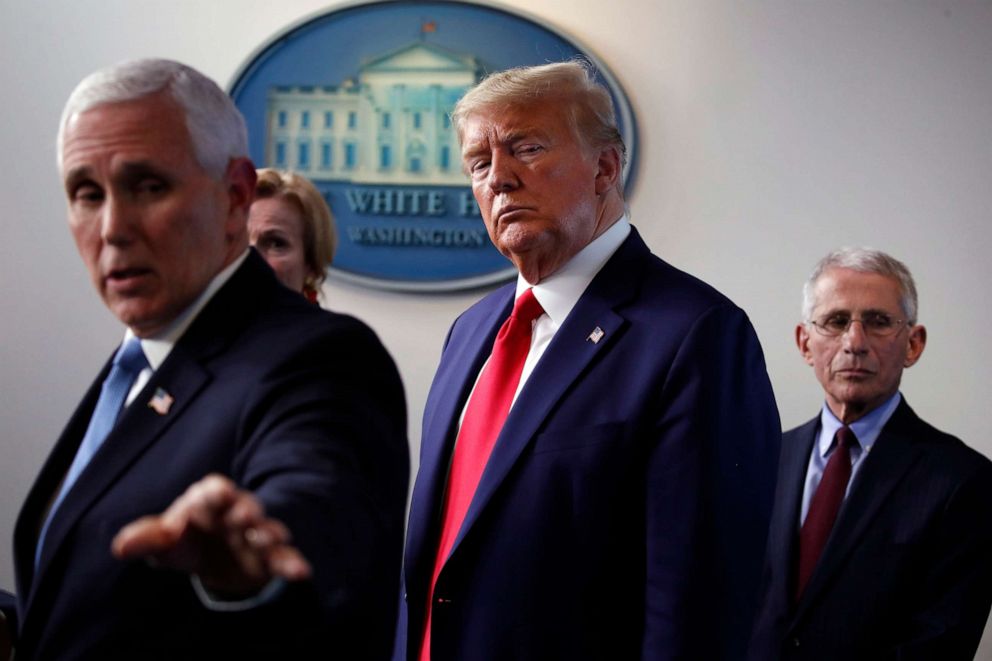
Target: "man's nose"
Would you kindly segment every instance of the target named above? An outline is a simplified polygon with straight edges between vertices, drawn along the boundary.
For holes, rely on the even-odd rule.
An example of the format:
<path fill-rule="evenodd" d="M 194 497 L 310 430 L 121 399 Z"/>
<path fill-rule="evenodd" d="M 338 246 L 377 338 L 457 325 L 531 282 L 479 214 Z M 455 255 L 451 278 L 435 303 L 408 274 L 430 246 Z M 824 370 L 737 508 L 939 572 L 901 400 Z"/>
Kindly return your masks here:
<path fill-rule="evenodd" d="M 130 211 L 126 202 L 116 195 L 107 195 L 101 210 L 101 237 L 104 242 L 110 244 L 120 244 L 127 243 L 130 239 L 133 229 L 131 224 Z"/>
<path fill-rule="evenodd" d="M 845 350 L 852 353 L 863 353 L 867 351 L 868 347 L 868 339 L 861 319 L 851 319 L 847 328 L 842 335 L 842 341 Z"/>
<path fill-rule="evenodd" d="M 511 190 L 519 186 L 519 180 L 515 171 L 513 158 L 509 156 L 498 153 L 494 154 L 490 165 L 489 178 L 489 186 L 493 191 L 500 192 Z"/>

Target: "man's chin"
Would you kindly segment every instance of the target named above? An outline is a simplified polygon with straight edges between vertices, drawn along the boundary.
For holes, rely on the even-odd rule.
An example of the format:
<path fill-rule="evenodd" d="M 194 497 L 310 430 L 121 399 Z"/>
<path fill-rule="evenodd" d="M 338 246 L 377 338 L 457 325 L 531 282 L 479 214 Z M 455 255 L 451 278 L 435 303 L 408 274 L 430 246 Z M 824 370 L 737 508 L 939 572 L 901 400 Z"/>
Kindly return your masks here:
<path fill-rule="evenodd" d="M 146 337 L 152 335 L 166 324 L 162 320 L 165 315 L 154 306 L 144 301 L 137 301 L 132 299 L 108 305 L 115 317 L 129 328 L 139 337 Z"/>

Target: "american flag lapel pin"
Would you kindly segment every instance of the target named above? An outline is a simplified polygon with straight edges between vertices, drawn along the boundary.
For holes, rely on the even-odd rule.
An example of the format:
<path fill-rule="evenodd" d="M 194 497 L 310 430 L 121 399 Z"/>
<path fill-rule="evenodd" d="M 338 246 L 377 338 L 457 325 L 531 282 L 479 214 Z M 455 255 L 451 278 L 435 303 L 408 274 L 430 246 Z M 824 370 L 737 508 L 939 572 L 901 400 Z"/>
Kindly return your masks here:
<path fill-rule="evenodd" d="M 174 402 L 174 398 L 166 391 L 160 387 L 156 389 L 154 394 L 148 403 L 148 407 L 152 409 L 158 414 L 162 416 L 166 415 Z"/>
<path fill-rule="evenodd" d="M 590 334 L 586 340 L 591 341 L 596 344 L 605 336 L 605 332 L 598 326 L 597 325 L 593 331 Z"/>

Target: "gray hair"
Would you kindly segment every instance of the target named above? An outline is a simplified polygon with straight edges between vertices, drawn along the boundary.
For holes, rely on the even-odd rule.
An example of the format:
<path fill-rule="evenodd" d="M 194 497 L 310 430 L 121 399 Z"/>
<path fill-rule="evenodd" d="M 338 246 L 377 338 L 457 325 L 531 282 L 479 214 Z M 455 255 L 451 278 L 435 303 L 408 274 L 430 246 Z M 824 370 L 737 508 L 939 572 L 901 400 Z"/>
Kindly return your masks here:
<path fill-rule="evenodd" d="M 468 116 L 483 110 L 501 106 L 527 105 L 542 100 L 557 98 L 567 99 L 571 126 L 576 135 L 589 146 L 598 149 L 612 146 L 618 150 L 622 169 L 626 162 L 626 147 L 618 127 L 612 99 L 607 89 L 595 79 L 593 66 L 585 60 L 576 59 L 568 61 L 536 66 L 512 68 L 488 75 L 457 102 L 451 118 L 460 141 L 463 137 L 464 123 Z M 618 187 L 622 195 L 622 182 L 618 180 Z"/>
<path fill-rule="evenodd" d="M 818 262 L 803 287 L 803 301 L 802 312 L 805 323 L 811 321 L 813 310 L 816 304 L 814 288 L 819 278 L 828 270 L 834 268 L 843 268 L 865 273 L 872 273 L 895 279 L 900 286 L 900 304 L 909 326 L 917 324 L 918 302 L 917 290 L 912 275 L 907 267 L 902 262 L 879 250 L 859 247 L 844 247 L 829 253 Z"/>
<path fill-rule="evenodd" d="M 192 145 L 198 162 L 210 175 L 219 179 L 223 176 L 231 159 L 247 156 L 247 132 L 244 119 L 229 96 L 213 81 L 194 69 L 178 62 L 162 59 L 139 59 L 121 63 L 95 72 L 81 81 L 70 95 L 61 117 L 57 142 L 57 161 L 61 171 L 64 136 L 68 123 L 73 116 L 101 105 L 136 100 L 164 90 L 181 108 Z"/>

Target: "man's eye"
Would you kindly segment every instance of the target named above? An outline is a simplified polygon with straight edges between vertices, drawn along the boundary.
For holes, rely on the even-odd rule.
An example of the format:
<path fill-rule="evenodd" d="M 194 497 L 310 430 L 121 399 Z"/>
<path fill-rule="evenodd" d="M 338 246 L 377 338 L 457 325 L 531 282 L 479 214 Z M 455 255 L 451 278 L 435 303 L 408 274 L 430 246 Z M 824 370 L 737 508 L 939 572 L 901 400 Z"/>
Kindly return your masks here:
<path fill-rule="evenodd" d="M 72 191 L 71 197 L 71 201 L 89 204 L 93 204 L 102 201 L 103 197 L 103 191 L 99 187 L 88 184 L 78 186 L 78 187 Z"/>
<path fill-rule="evenodd" d="M 832 315 L 825 318 L 822 323 L 823 327 L 833 330 L 837 330 L 841 331 L 847 328 L 849 324 L 850 318 L 845 315 Z"/>
<path fill-rule="evenodd" d="M 153 178 L 142 179 L 136 186 L 136 190 L 139 194 L 156 195 L 160 194 L 166 190 L 166 186 L 161 180 Z"/>
<path fill-rule="evenodd" d="M 489 165 L 489 161 L 479 161 L 471 163 L 470 168 L 470 172 L 473 173 L 483 172 Z"/>
<path fill-rule="evenodd" d="M 882 313 L 868 313 L 863 318 L 863 324 L 867 327 L 873 329 L 889 329 L 893 324 L 893 320 L 889 315 Z"/>
<path fill-rule="evenodd" d="M 538 144 L 528 144 L 520 146 L 516 150 L 517 154 L 525 156 L 535 154 L 543 150 L 542 146 Z"/>

